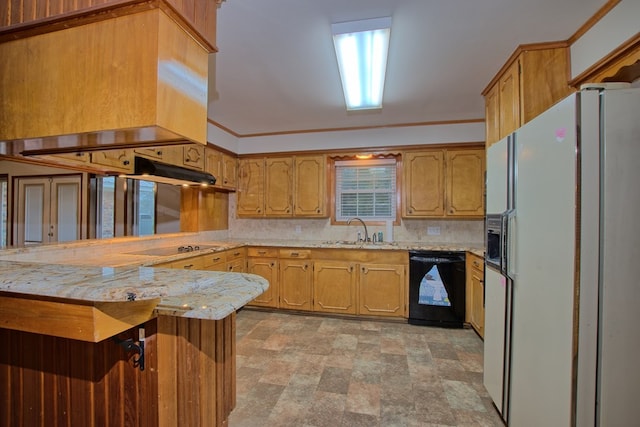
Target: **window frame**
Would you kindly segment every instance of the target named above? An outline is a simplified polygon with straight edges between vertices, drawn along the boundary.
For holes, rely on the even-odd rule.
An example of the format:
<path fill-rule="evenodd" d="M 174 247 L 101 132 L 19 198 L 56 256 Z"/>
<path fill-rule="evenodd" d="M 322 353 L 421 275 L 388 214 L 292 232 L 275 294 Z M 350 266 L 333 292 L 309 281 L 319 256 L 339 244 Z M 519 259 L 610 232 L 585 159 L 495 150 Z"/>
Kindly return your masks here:
<path fill-rule="evenodd" d="M 331 225 L 347 225 L 347 220 L 336 220 L 336 198 L 337 194 L 336 189 L 336 162 L 360 160 L 366 161 L 388 159 L 395 159 L 396 181 L 395 219 L 391 220 L 393 225 L 400 225 L 401 218 L 402 170 L 402 157 L 398 154 L 379 154 L 367 156 L 363 159 L 360 155 L 352 154 L 347 155 L 339 156 L 329 158 L 329 188 L 330 192 L 329 199 L 329 205 Z M 386 221 L 382 220 L 365 220 L 368 225 L 385 225 Z"/>

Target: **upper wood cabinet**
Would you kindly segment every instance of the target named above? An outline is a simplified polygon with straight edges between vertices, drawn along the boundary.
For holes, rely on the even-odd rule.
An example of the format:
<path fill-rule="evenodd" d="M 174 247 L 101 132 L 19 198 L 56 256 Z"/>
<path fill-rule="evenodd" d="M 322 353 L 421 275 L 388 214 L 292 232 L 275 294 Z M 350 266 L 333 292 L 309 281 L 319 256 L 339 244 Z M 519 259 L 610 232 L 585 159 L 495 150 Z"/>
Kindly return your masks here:
<path fill-rule="evenodd" d="M 245 158 L 239 160 L 237 197 L 237 216 L 244 216 L 255 217 L 264 215 L 264 178 L 265 174 L 264 159 L 260 158 Z"/>
<path fill-rule="evenodd" d="M 447 150 L 445 154 L 446 179 L 445 180 L 445 198 L 446 214 L 449 216 L 463 216 L 480 217 L 484 215 L 484 183 L 485 161 L 485 150 L 481 149 L 474 150 Z"/>
<path fill-rule="evenodd" d="M 205 148 L 205 170 L 213 175 L 216 179 L 216 183 L 214 187 L 230 190 L 236 190 L 237 174 L 237 158 L 209 147 Z"/>
<path fill-rule="evenodd" d="M 285 157 L 283 158 L 267 158 L 265 161 L 265 177 L 266 181 L 265 190 L 265 215 L 270 216 L 291 216 L 293 212 L 292 190 L 293 178 L 292 157 Z"/>
<path fill-rule="evenodd" d="M 442 150 L 432 150 L 419 152 L 408 152 L 403 154 L 404 188 L 403 216 L 409 217 L 442 216 L 444 212 L 444 165 L 443 158 L 444 154 Z"/>
<path fill-rule="evenodd" d="M 484 149 L 474 148 L 462 148 L 450 150 L 439 149 L 411 152 L 404 152 L 403 157 L 404 180 L 403 197 L 403 217 L 412 218 L 445 217 L 482 217 L 484 213 L 484 199 L 483 195 L 484 183 L 485 158 Z"/>
<path fill-rule="evenodd" d="M 182 151 L 183 154 L 182 159 L 182 166 L 192 169 L 201 171 L 204 170 L 205 162 L 205 147 L 201 145 L 192 144 L 188 144 L 183 146 Z"/>
<path fill-rule="evenodd" d="M 163 163 L 175 165 L 182 165 L 183 161 L 183 147 L 178 145 L 179 146 L 166 146 L 146 148 L 137 148 L 132 150 L 135 156 L 143 157 Z"/>
<path fill-rule="evenodd" d="M 314 156 L 296 156 L 294 160 L 294 183 L 293 187 L 294 197 L 294 215 L 308 217 L 323 217 L 327 215 L 326 190 L 326 158 L 322 155 L 316 155 Z"/>
<path fill-rule="evenodd" d="M 532 119 L 569 94 L 572 90 L 568 84 L 569 70 L 568 48 L 555 42 L 549 44 L 529 45 L 519 47 L 482 93 L 485 97 L 486 145 L 489 146 L 512 132 Z"/>
<path fill-rule="evenodd" d="M 265 158 L 244 158 L 239 160 L 238 187 L 238 205 L 237 212 L 238 216 L 264 217 L 326 217 L 326 158 L 322 155 L 308 156 L 269 157 Z"/>
<path fill-rule="evenodd" d="M 133 153 L 130 149 L 122 149 L 118 150 L 95 151 L 91 153 L 91 163 L 97 165 L 104 166 L 112 170 L 122 172 L 132 172 L 134 168 Z"/>

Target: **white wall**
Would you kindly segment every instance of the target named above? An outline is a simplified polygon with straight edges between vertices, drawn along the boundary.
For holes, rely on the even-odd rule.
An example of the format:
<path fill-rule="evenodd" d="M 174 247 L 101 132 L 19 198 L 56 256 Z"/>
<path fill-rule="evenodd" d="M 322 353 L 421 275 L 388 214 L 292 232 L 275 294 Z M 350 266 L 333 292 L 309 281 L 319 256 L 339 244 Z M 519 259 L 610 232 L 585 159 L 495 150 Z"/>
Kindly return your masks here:
<path fill-rule="evenodd" d="M 612 51 L 635 35 L 640 30 L 640 0 L 623 0 L 577 41 L 571 45 L 571 77 L 574 78 L 602 59 Z"/>
<path fill-rule="evenodd" d="M 210 124 L 208 138 L 209 142 L 239 154 L 266 153 L 289 151 L 300 151 L 382 147 L 468 142 L 483 142 L 485 138 L 485 126 L 483 121 L 475 123 L 445 124 L 435 125 L 396 127 L 324 132 L 301 133 L 280 135 L 237 138 Z"/>

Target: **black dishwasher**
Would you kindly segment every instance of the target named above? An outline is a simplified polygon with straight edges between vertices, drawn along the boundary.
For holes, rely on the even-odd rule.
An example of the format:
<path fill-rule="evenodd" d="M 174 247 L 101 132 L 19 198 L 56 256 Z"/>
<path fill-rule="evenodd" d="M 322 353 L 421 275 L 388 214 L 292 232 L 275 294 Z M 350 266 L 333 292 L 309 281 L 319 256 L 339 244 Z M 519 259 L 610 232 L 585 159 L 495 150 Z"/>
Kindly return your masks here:
<path fill-rule="evenodd" d="M 465 313 L 465 253 L 453 251 L 410 251 L 409 279 L 409 315 L 408 324 L 423 325 L 457 328 L 463 328 Z"/>

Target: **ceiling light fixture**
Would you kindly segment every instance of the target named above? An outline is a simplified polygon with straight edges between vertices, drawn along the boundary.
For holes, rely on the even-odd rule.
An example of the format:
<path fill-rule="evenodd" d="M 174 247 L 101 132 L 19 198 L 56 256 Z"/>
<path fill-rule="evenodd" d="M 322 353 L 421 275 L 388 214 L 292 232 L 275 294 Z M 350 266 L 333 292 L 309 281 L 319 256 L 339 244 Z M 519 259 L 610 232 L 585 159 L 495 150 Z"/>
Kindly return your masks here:
<path fill-rule="evenodd" d="M 377 109 L 382 108 L 382 102 L 391 24 L 391 17 L 384 17 L 357 21 L 345 22 L 332 24 L 332 30 L 334 45 L 346 103 L 348 110 Z"/>

